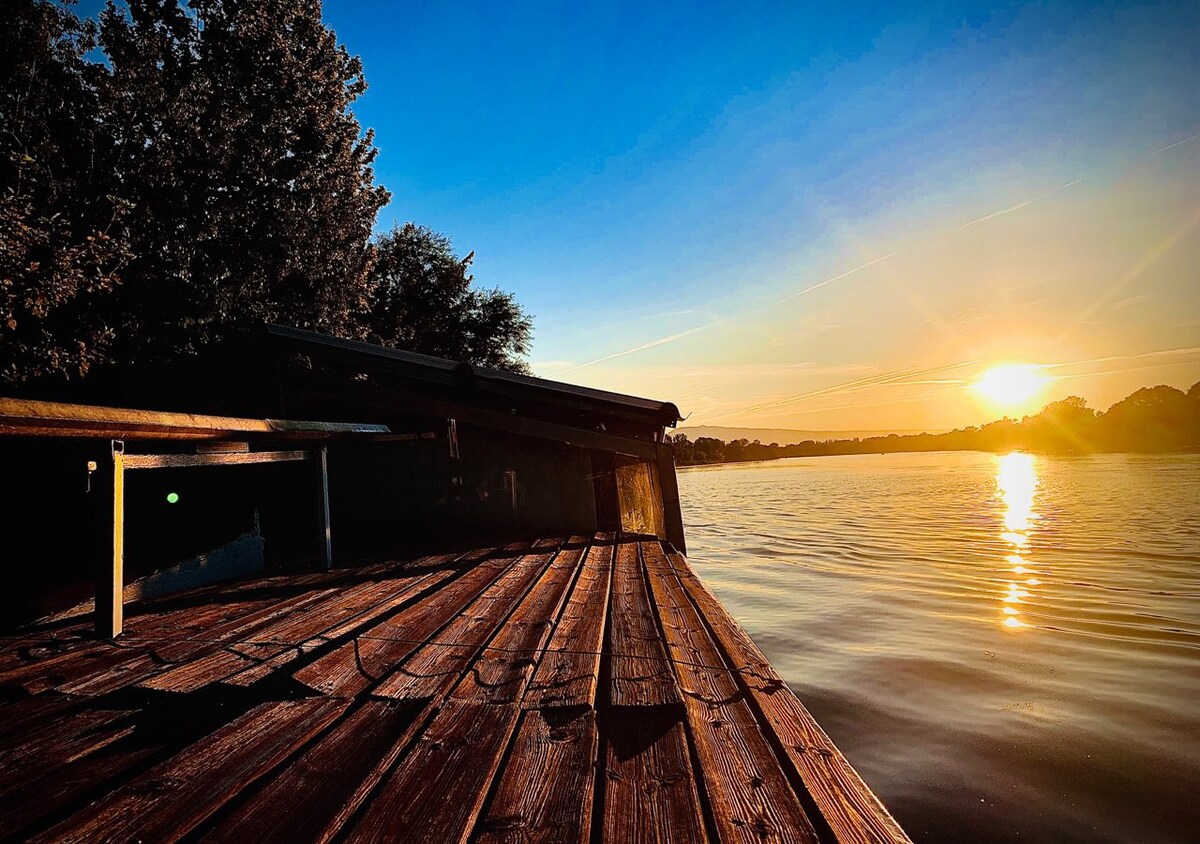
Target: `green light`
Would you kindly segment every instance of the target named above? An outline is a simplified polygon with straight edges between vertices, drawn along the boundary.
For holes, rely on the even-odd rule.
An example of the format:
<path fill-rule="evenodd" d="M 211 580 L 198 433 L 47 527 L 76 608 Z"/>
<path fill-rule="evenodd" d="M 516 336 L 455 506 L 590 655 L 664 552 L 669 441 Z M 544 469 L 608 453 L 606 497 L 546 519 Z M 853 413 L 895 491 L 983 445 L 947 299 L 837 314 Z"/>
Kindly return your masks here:
<path fill-rule="evenodd" d="M 166 499 L 168 503 L 173 504 L 177 503 L 180 497 L 178 493 L 174 492 L 167 493 Z"/>

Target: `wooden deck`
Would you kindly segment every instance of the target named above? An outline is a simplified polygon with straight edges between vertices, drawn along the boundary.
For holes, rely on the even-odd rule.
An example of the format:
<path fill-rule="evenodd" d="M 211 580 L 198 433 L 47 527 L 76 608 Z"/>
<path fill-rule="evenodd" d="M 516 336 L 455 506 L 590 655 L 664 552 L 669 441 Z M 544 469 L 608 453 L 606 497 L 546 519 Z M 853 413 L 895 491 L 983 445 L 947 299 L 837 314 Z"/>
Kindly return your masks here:
<path fill-rule="evenodd" d="M 0 838 L 42 841 L 302 841 L 509 842 L 898 841 L 905 835 L 748 638 L 678 554 L 656 540 L 599 536 L 554 539 L 370 567 L 236 582 L 130 607 L 124 636 L 112 643 L 93 638 L 90 619 L 47 625 L 0 638 Z"/>

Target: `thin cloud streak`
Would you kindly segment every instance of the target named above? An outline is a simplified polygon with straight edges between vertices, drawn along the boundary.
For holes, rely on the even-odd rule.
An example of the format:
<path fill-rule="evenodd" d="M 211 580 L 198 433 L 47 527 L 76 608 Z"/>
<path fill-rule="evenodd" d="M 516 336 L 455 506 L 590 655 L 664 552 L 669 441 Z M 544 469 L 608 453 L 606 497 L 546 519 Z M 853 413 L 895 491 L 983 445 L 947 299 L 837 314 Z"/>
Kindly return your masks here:
<path fill-rule="evenodd" d="M 730 319 L 721 319 L 683 331 L 627 349 L 621 352 L 616 352 L 573 366 L 569 369 L 554 373 L 557 376 L 583 369 L 590 366 L 641 352 L 676 341 L 702 330 L 710 328 L 738 319 L 743 319 L 755 313 L 770 309 L 776 305 L 780 305 L 838 281 L 872 267 L 898 255 L 902 250 L 893 251 L 853 268 L 818 282 L 793 293 L 789 293 L 784 297 L 775 300 L 770 303 L 743 313 L 737 317 Z M 1011 214 L 1033 203 L 1048 197 L 1073 185 L 1078 185 L 1083 179 L 1076 179 L 1037 196 L 988 215 L 959 226 L 958 231 L 1005 214 Z"/>
<path fill-rule="evenodd" d="M 1004 209 L 980 217 L 958 227 L 958 231 L 1019 210 L 1065 189 L 1080 183 L 1084 179 L 1078 178 L 1028 200 L 1023 201 Z"/>
<path fill-rule="evenodd" d="M 782 399 L 750 406 L 722 414 L 713 419 L 720 419 L 734 415 L 751 414 L 820 397 L 899 383 L 903 384 L 918 383 L 907 380 L 913 378 L 964 367 L 979 363 L 979 358 L 966 361 L 923 369 L 909 368 L 894 371 L 876 376 L 844 383 L 798 395 Z"/>
<path fill-rule="evenodd" d="M 576 365 L 568 369 L 553 374 L 557 377 L 587 367 L 629 355 L 673 342 L 717 324 L 718 323 L 711 323 L 696 327 L 645 343 L 635 347 L 614 353 Z"/>
<path fill-rule="evenodd" d="M 1150 154 L 1158 154 L 1182 145 L 1198 139 L 1200 139 L 1200 133 L 1198 133 L 1160 148 Z"/>
<path fill-rule="evenodd" d="M 697 332 L 730 322 L 732 320 L 714 320 L 712 322 L 645 343 L 640 345 L 591 360 L 552 374 L 556 377 L 571 373 L 577 370 L 674 342 Z M 898 253 L 891 252 L 847 271 L 790 294 L 765 306 L 741 314 L 738 318 L 744 318 L 750 314 L 767 309 L 830 284 L 890 258 Z"/>
<path fill-rule="evenodd" d="M 860 265 L 852 269 L 790 294 L 773 302 L 768 307 L 780 304 L 803 295 L 859 272 L 894 256 L 899 253 L 897 250 Z"/>
<path fill-rule="evenodd" d="M 1148 357 L 1186 355 L 1200 355 L 1200 347 L 1185 347 L 1176 349 L 1158 350 L 1148 352 L 1125 355 L 1108 356 L 1082 360 L 1045 365 L 1045 368 L 1050 369 L 1092 365 L 1102 363 L 1143 359 Z M 1059 377 L 1077 377 L 1075 376 L 1055 376 Z"/>

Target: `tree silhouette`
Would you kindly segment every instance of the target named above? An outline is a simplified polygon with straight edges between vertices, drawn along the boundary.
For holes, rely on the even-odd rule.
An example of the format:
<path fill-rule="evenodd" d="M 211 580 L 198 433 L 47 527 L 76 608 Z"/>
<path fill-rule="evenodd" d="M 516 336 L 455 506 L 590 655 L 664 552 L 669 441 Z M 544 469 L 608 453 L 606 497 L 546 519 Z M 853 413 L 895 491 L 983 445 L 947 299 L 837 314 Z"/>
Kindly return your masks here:
<path fill-rule="evenodd" d="M 1200 381 L 1186 392 L 1164 385 L 1139 390 L 1110 407 L 1106 413 L 1097 413 L 1081 398 L 1075 395 L 1047 405 L 1040 413 L 1017 420 L 1005 418 L 979 427 L 970 427 L 940 434 L 897 435 L 819 442 L 809 441 L 787 445 L 750 443 L 743 439 L 727 443 L 704 436 L 691 443 L 683 431 L 672 436 L 677 465 L 685 465 L 823 455 L 952 450 L 1007 451 L 1015 449 L 1064 454 L 1123 451 L 1144 452 L 1200 451 Z"/>
<path fill-rule="evenodd" d="M 366 319 L 372 341 L 415 351 L 517 372 L 528 370 L 521 357 L 528 352 L 532 324 L 511 295 L 497 290 L 474 289 L 469 269 L 474 253 L 458 258 L 448 237 L 410 222 L 377 239 L 378 260 L 371 277 L 373 302 Z"/>
<path fill-rule="evenodd" d="M 0 382 L 18 384 L 39 376 L 72 377 L 85 376 L 92 366 L 107 359 L 114 332 L 102 316 L 103 304 L 120 281 L 119 271 L 131 255 L 120 229 L 126 205 L 108 194 L 114 142 L 101 118 L 103 70 L 84 57 L 96 44 L 96 27 L 74 15 L 69 7 L 31 0 L 12 0 L 0 20 L 0 145 Z"/>
<path fill-rule="evenodd" d="M 110 2 L 101 17 L 101 42 L 110 60 L 108 118 L 118 138 L 118 158 L 111 176 L 135 209 L 126 226 L 135 256 L 126 270 L 111 318 L 117 331 L 122 360 L 134 363 L 192 354 L 237 328 L 271 320 L 346 336 L 362 335 L 357 316 L 368 308 L 373 253 L 368 241 L 376 214 L 389 195 L 375 184 L 371 165 L 376 153 L 370 131 L 364 135 L 349 106 L 366 90 L 362 68 L 321 21 L 320 4 L 306 0 L 192 0 L 186 6 L 172 0 L 128 0 L 123 9 Z"/>

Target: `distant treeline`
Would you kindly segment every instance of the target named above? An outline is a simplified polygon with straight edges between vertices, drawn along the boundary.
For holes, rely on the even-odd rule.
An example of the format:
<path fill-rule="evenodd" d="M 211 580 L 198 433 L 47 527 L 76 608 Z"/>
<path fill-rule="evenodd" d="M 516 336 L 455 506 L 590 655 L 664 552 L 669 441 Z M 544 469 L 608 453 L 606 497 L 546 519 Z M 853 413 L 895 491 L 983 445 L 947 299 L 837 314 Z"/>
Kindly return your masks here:
<path fill-rule="evenodd" d="M 1200 451 L 1200 381 L 1185 392 L 1166 385 L 1140 389 L 1103 412 L 1092 410 L 1082 398 L 1074 396 L 1047 405 L 1040 413 L 1017 420 L 1006 418 L 978 427 L 973 426 L 939 434 L 896 435 L 839 440 L 809 441 L 784 445 L 741 439 L 729 442 L 703 436 L 692 442 L 683 432 L 672 436 L 677 466 L 778 459 L 788 457 L 953 450 L 1005 451 L 1018 449 L 1046 453 L 1145 452 Z"/>

